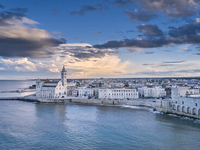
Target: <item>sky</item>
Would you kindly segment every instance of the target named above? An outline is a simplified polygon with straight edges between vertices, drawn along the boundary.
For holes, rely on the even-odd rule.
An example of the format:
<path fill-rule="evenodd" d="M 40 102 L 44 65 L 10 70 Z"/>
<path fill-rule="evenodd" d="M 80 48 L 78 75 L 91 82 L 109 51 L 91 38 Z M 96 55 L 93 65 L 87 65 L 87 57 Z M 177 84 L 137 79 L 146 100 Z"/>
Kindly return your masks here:
<path fill-rule="evenodd" d="M 14 79 L 18 80 L 25 79 L 48 78 L 60 78 L 60 72 L 64 64 L 67 70 L 68 78 L 108 78 L 169 77 L 195 77 L 200 76 L 200 0 L 40 0 L 42 1 L 34 0 L 29 1 L 25 0 L 8 0 L 0 2 L 0 79 Z"/>

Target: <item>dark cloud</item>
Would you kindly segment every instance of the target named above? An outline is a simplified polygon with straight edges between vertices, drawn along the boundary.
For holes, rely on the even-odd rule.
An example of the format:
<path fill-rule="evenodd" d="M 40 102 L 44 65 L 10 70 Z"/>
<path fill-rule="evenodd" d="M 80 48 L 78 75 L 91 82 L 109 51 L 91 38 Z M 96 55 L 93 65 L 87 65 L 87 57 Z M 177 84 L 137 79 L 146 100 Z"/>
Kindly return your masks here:
<path fill-rule="evenodd" d="M 136 39 L 129 39 L 114 41 L 115 40 L 108 41 L 105 43 L 100 45 L 100 44 L 95 45 L 92 47 L 97 48 L 113 48 L 130 47 L 134 47 L 147 48 L 160 47 L 164 45 L 170 44 L 170 41 L 167 40 L 166 37 L 161 37 L 159 38 L 152 38 Z"/>
<path fill-rule="evenodd" d="M 153 54 L 155 52 L 145 52 L 145 54 Z"/>
<path fill-rule="evenodd" d="M 6 21 L 10 19 L 15 18 L 19 20 L 23 19 L 21 18 L 26 16 L 24 15 L 26 14 L 15 12 L 7 11 L 4 11 L 0 12 L 0 26 L 10 25 L 6 22 Z"/>
<path fill-rule="evenodd" d="M 170 64 L 178 63 L 182 63 L 187 61 L 163 61 L 163 63 L 172 63 Z"/>
<path fill-rule="evenodd" d="M 157 13 L 161 13 L 167 16 L 171 17 L 171 19 L 176 18 L 186 18 L 195 14 L 197 14 L 199 13 L 200 1 L 198 0 L 188 0 L 114 0 L 113 4 L 118 7 L 131 6 L 138 8 L 138 12 L 133 11 L 129 10 L 124 13 L 134 22 L 135 21 L 144 21 L 146 22 L 151 20 L 155 18 Z"/>
<path fill-rule="evenodd" d="M 85 15 L 86 12 L 90 12 L 97 11 L 107 10 L 108 8 L 107 7 L 102 5 L 103 4 L 96 4 L 95 6 L 89 5 L 83 5 L 79 11 L 72 11 L 71 10 L 70 15 L 77 15 L 81 16 Z"/>
<path fill-rule="evenodd" d="M 28 9 L 26 8 L 13 8 L 9 10 L 19 13 L 24 13 L 28 12 Z"/>
<path fill-rule="evenodd" d="M 101 58 L 105 56 L 106 55 L 114 55 L 119 53 L 116 51 L 104 49 L 95 49 L 89 46 L 84 47 L 80 46 L 74 46 L 72 47 L 65 47 L 64 50 L 63 54 L 67 54 L 77 58 L 80 59 L 86 60 L 90 58 Z"/>
<path fill-rule="evenodd" d="M 61 39 L 58 40 L 63 43 L 67 43 L 67 40 L 60 36 L 57 36 Z"/>
<path fill-rule="evenodd" d="M 195 5 L 191 0 L 136 0 L 138 1 L 130 0 L 115 0 L 113 4 L 114 4 L 121 7 L 128 5 L 130 5 L 134 3 L 134 5 L 136 5 L 141 9 L 148 10 L 146 11 L 160 12 L 168 16 L 173 17 L 185 18 L 185 17 L 193 15 L 199 12 L 198 11 L 200 1 L 198 0 L 193 0 L 195 1 Z"/>
<path fill-rule="evenodd" d="M 152 48 L 172 45 L 183 44 L 200 44 L 200 33 L 199 35 L 200 29 L 200 23 L 192 23 L 190 24 L 186 24 L 182 26 L 178 27 L 170 27 L 169 30 L 168 34 L 163 34 L 162 36 L 158 35 L 162 33 L 158 28 L 157 32 L 156 32 L 150 28 L 149 29 L 145 28 L 146 29 L 141 32 L 148 34 L 149 35 L 156 35 L 157 33 L 157 36 L 145 36 L 140 39 L 134 39 L 114 40 L 110 40 L 103 44 L 98 44 L 93 46 L 93 47 L 98 48 L 116 48 L 129 47 L 148 48 Z"/>
<path fill-rule="evenodd" d="M 60 39 L 56 39 L 50 36 L 48 32 L 47 31 L 35 28 L 30 28 L 27 26 L 20 25 L 19 22 L 23 20 L 23 17 L 26 17 L 25 12 L 27 12 L 27 9 L 23 8 L 15 8 L 10 11 L 4 11 L 0 12 L 0 25 L 2 30 L 0 33 L 0 56 L 7 57 L 21 57 L 40 58 L 49 57 L 54 53 L 56 49 L 55 47 L 66 42 L 65 38 L 60 37 Z M 12 37 L 13 33 L 14 31 L 14 36 Z M 34 35 L 31 34 L 34 32 Z"/>
<path fill-rule="evenodd" d="M 157 15 L 151 11 L 147 11 L 147 10 L 142 9 L 140 10 L 129 10 L 125 11 L 125 15 L 129 16 L 128 17 L 132 22 L 139 21 L 147 22 L 157 17 Z"/>
<path fill-rule="evenodd" d="M 17 38 L 10 38 L 0 37 L 0 56 L 9 57 L 21 57 L 40 58 L 44 58 L 49 57 L 53 54 L 54 54 L 55 49 L 52 47 L 58 46 L 58 45 L 63 43 L 64 42 L 53 38 L 51 38 L 41 39 L 41 41 L 37 41 L 29 39 Z"/>
<path fill-rule="evenodd" d="M 134 32 L 134 30 L 127 30 L 126 32 L 131 33 L 129 32 Z"/>
<path fill-rule="evenodd" d="M 175 38 L 177 37 L 181 37 L 185 36 L 190 37 L 196 35 L 200 32 L 200 24 L 198 23 L 195 23 L 191 24 L 187 24 L 179 27 L 175 27 L 171 26 L 168 28 L 170 29 L 169 34 L 170 36 Z"/>
<path fill-rule="evenodd" d="M 157 25 L 153 25 L 149 24 L 151 25 L 138 25 L 137 27 L 140 33 L 141 32 L 145 34 L 145 35 L 152 36 L 162 36 L 163 34 L 163 32 L 159 29 Z"/>
<path fill-rule="evenodd" d="M 143 64 L 141 65 L 148 66 L 155 65 L 153 64 Z"/>
<path fill-rule="evenodd" d="M 4 9 L 6 7 L 4 5 L 0 4 L 0 8 Z"/>

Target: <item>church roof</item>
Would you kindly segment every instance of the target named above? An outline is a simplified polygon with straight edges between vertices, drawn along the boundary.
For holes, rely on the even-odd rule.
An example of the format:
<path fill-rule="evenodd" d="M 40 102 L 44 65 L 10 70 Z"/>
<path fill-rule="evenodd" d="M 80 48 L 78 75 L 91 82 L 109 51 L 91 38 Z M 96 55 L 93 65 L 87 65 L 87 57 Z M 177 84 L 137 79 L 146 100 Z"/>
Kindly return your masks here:
<path fill-rule="evenodd" d="M 64 66 L 63 67 L 63 68 L 61 72 L 67 72 Z"/>
<path fill-rule="evenodd" d="M 44 85 L 41 87 L 56 87 L 58 85 Z"/>
<path fill-rule="evenodd" d="M 53 81 L 47 80 L 49 81 L 45 81 L 45 83 L 58 83 L 60 81 Z"/>
<path fill-rule="evenodd" d="M 49 79 L 39 79 L 42 81 L 46 82 L 50 82 Z"/>

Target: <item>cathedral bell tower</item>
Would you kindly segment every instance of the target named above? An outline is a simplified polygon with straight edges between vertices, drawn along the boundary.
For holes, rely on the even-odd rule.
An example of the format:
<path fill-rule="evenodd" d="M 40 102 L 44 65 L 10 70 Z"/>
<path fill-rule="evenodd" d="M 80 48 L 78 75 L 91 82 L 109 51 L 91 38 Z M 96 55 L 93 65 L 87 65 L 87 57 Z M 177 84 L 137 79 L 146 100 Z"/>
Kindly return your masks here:
<path fill-rule="evenodd" d="M 61 81 L 63 86 L 66 87 L 67 87 L 67 72 L 64 65 L 63 68 L 61 72 Z"/>

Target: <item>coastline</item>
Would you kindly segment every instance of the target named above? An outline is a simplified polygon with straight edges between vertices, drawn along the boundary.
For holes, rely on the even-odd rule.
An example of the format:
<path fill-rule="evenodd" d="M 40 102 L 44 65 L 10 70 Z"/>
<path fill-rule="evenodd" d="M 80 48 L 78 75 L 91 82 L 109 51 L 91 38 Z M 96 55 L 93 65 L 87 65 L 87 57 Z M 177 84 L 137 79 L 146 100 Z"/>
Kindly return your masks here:
<path fill-rule="evenodd" d="M 54 99 L 36 98 L 35 96 L 31 95 L 30 96 L 18 97 L 0 97 L 0 100 L 15 100 L 28 101 L 32 102 L 47 103 L 63 103 L 80 104 L 84 104 L 101 105 L 118 105 L 135 106 L 151 108 L 155 109 L 156 107 L 160 105 L 160 101 L 159 99 L 155 100 L 149 99 L 143 99 L 125 100 L 116 100 L 98 99 L 88 99 L 84 98 L 70 97 L 66 99 Z"/>
<path fill-rule="evenodd" d="M 98 99 L 89 99 L 77 97 L 69 97 L 66 99 L 50 99 L 40 98 L 36 98 L 36 96 L 30 95 L 29 96 L 19 97 L 0 97 L 0 100 L 15 100 L 31 102 L 44 103 L 52 103 L 73 104 L 89 105 L 108 106 L 123 106 L 132 107 L 130 106 L 145 108 L 150 108 L 154 111 L 163 112 L 161 113 L 176 115 L 182 117 L 186 117 L 196 119 L 200 119 L 200 116 L 197 115 L 185 114 L 179 112 L 173 111 L 169 111 L 168 106 L 169 108 L 169 100 L 153 99 L 140 99 L 142 98 L 131 100 L 116 100 Z"/>

